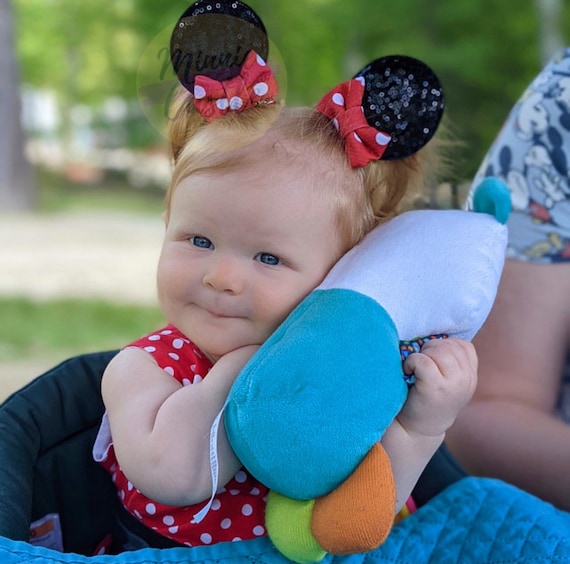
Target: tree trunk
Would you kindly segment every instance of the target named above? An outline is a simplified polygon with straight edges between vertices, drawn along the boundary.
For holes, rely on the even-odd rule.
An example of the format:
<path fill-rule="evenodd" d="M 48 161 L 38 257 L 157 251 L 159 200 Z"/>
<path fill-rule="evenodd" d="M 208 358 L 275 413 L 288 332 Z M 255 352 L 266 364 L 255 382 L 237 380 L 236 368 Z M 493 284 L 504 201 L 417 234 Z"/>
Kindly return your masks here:
<path fill-rule="evenodd" d="M 32 210 L 36 204 L 36 187 L 35 180 L 31 167 L 24 154 L 24 134 L 21 119 L 21 102 L 19 86 L 19 75 L 14 43 L 13 22 L 10 0 L 0 0 L 0 157 L 0 212 L 23 210 Z"/>

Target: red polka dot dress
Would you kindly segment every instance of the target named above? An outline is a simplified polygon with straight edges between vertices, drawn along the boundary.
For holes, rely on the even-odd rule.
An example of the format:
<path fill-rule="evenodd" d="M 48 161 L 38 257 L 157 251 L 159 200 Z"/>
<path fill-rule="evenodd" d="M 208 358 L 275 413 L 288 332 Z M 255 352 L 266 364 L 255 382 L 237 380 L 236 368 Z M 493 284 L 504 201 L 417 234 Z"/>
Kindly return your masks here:
<path fill-rule="evenodd" d="M 264 517 L 267 489 L 242 468 L 215 496 L 209 511 L 200 523 L 192 523 L 193 517 L 205 506 L 206 501 L 190 506 L 169 506 L 157 503 L 146 497 L 132 485 L 119 466 L 114 451 L 110 433 L 103 430 L 108 424 L 104 421 L 94 448 L 94 457 L 110 473 L 118 491 L 119 498 L 126 509 L 141 522 L 158 533 L 187 546 L 197 546 L 232 541 L 247 540 L 266 535 Z M 161 368 L 178 380 L 184 386 L 197 383 L 207 376 L 211 363 L 201 351 L 173 326 L 168 326 L 129 345 L 143 349 L 153 356 Z"/>

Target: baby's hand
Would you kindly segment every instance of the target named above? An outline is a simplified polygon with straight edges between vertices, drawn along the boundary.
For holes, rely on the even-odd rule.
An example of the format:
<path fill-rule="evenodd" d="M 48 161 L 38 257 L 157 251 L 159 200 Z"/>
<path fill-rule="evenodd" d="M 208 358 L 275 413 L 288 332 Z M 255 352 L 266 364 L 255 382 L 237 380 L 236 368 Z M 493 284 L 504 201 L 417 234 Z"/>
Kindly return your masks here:
<path fill-rule="evenodd" d="M 423 345 L 420 353 L 411 354 L 404 363 L 404 373 L 409 374 L 415 373 L 416 379 L 415 385 L 411 387 L 407 400 L 397 418 L 400 423 L 408 432 L 431 436 L 443 435 L 453 423 L 461 410 L 469 401 L 474 392 L 477 379 L 477 357 L 474 346 L 470 342 L 453 338 L 432 340 Z"/>

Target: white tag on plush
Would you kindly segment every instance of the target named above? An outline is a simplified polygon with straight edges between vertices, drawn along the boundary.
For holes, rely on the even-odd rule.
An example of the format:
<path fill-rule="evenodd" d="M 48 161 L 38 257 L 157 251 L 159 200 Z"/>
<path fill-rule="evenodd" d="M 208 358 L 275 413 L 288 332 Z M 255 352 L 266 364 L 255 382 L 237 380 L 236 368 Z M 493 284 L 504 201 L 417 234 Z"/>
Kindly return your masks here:
<path fill-rule="evenodd" d="M 220 421 L 227 403 L 227 399 L 222 408 L 213 421 L 210 431 L 209 453 L 211 473 L 212 483 L 212 491 L 210 499 L 204 507 L 197 513 L 193 516 L 192 523 L 196 524 L 201 522 L 204 519 L 211 507 L 218 488 L 219 465 L 217 447 L 217 440 Z"/>

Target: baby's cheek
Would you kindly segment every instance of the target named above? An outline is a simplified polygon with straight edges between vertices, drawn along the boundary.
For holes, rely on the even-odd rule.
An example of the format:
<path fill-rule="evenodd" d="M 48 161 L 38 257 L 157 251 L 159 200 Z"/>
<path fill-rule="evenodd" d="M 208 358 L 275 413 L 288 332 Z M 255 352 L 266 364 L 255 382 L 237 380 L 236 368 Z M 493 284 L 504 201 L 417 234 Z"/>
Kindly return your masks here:
<path fill-rule="evenodd" d="M 263 335 L 263 340 L 266 340 L 288 317 L 306 297 L 305 292 L 305 288 L 297 285 L 292 285 L 288 289 L 284 282 L 281 286 L 277 286 L 266 289 L 263 296 L 258 294 L 254 300 L 255 306 L 254 306 L 256 322 L 258 326 L 258 332 Z"/>
<path fill-rule="evenodd" d="M 185 294 L 192 286 L 193 281 L 182 275 L 183 269 L 173 261 L 168 261 L 164 260 L 159 263 L 157 270 L 157 288 L 158 294 L 164 298 L 168 298 L 175 299 Z"/>
<path fill-rule="evenodd" d="M 276 322 L 272 323 L 267 323 L 262 325 L 257 331 L 258 337 L 259 345 L 263 344 L 275 331 L 281 324 L 281 322 Z"/>
<path fill-rule="evenodd" d="M 291 306 L 286 309 L 284 309 L 278 312 L 274 312 L 275 315 L 269 316 L 267 324 L 268 336 L 276 330 L 286 320 L 289 315 L 295 308 L 295 306 Z"/>

